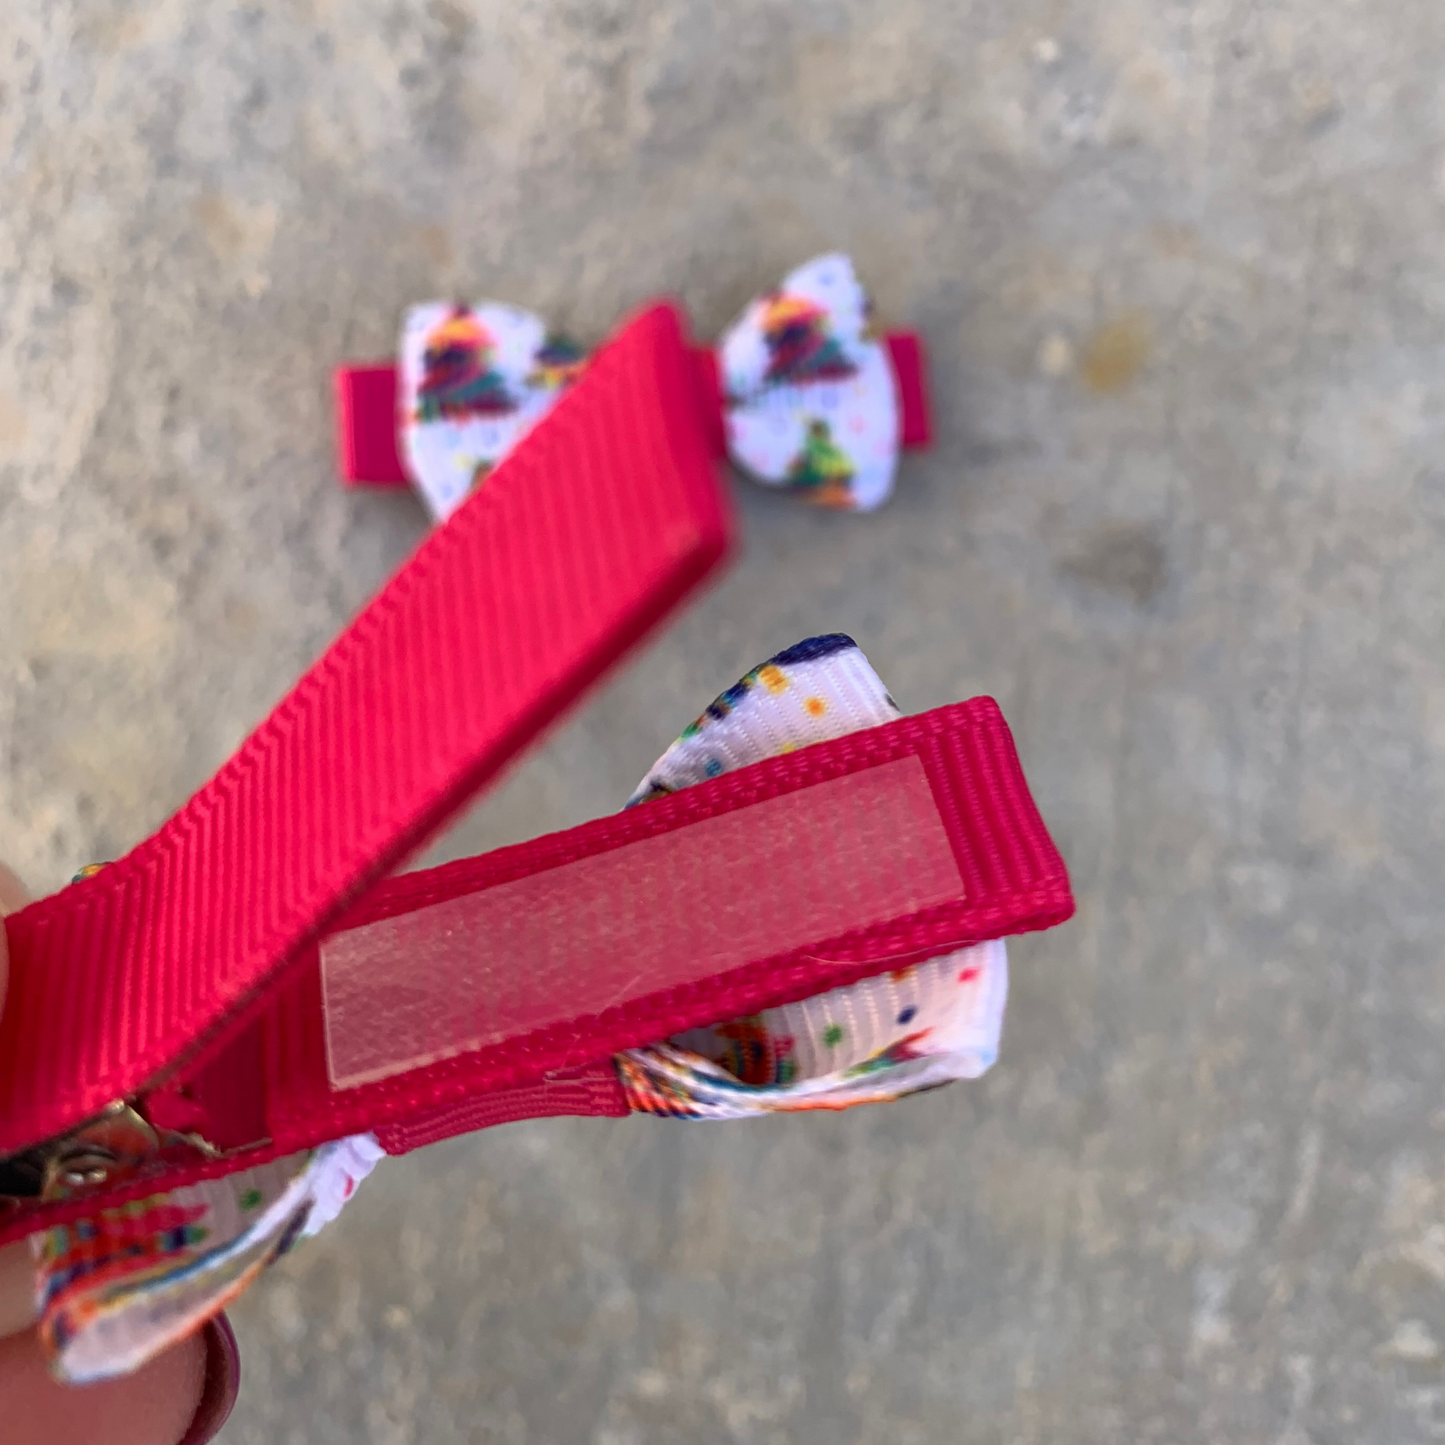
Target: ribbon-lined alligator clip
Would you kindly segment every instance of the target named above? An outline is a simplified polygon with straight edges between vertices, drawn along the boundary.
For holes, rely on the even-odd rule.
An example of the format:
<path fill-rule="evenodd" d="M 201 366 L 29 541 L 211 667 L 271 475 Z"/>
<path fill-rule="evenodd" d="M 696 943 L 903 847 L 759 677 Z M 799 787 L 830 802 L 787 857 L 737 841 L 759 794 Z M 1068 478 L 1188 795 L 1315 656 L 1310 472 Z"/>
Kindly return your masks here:
<path fill-rule="evenodd" d="M 925 447 L 931 439 L 923 350 L 916 332 L 872 333 L 871 306 L 847 256 L 820 256 L 790 273 L 777 290 L 753 300 L 715 348 L 691 347 L 690 365 L 712 450 L 761 482 L 790 489 L 814 504 L 847 510 L 872 511 L 891 493 L 899 448 Z M 444 520 L 584 372 L 586 353 L 531 312 L 495 301 L 474 306 L 436 302 L 411 307 L 404 320 L 398 365 L 350 365 L 335 373 L 338 466 L 349 484 L 414 485 L 436 520 Z"/>
<path fill-rule="evenodd" d="M 62 1375 L 85 1380 L 128 1369 L 220 1308 L 272 1258 L 332 1217 L 377 1158 L 489 1125 L 538 1116 L 656 1114 L 719 1119 L 870 1102 L 982 1072 L 994 1059 L 1006 986 L 1005 935 L 1055 925 L 1073 912 L 1067 874 L 1032 801 L 1003 718 L 987 698 L 905 718 L 849 638 L 818 637 L 778 654 L 719 697 L 666 752 L 621 814 L 429 871 L 387 876 L 721 561 L 731 532 L 678 314 L 658 305 L 627 325 L 469 499 L 424 544 L 206 786 L 134 851 L 4 920 L 12 965 L 0 1050 L 0 1239 L 34 1235 L 41 1264 L 42 1331 Z"/>

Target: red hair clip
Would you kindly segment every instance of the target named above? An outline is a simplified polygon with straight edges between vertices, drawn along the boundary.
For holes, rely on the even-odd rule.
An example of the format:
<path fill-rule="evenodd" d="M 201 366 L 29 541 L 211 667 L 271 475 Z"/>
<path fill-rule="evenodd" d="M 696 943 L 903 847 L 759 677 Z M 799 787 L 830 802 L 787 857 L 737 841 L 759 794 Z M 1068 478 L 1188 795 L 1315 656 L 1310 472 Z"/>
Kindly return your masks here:
<path fill-rule="evenodd" d="M 41 1231 L 45 1339 L 71 1379 L 124 1370 L 226 1304 L 267 1262 L 334 1214 L 376 1158 L 498 1122 L 552 1114 L 653 1113 L 715 1118 L 866 1102 L 980 1072 L 993 1059 L 1005 979 L 1001 938 L 1063 921 L 1073 909 L 1067 874 L 1033 803 L 999 709 L 985 698 L 905 719 L 849 638 L 823 637 L 778 654 L 719 697 L 667 752 L 622 814 L 427 872 L 388 876 L 649 629 L 680 605 L 724 558 L 732 531 L 678 314 L 658 305 L 628 324 L 406 564 L 203 789 L 132 853 L 4 920 L 11 960 L 9 1006 L 0 1024 L 0 1240 Z"/>
<path fill-rule="evenodd" d="M 899 449 L 927 446 L 931 439 L 924 356 L 917 333 L 872 334 L 870 303 L 845 255 L 818 257 L 790 273 L 778 288 L 752 301 L 715 348 L 691 347 L 684 368 L 696 392 L 710 448 L 764 484 L 788 488 L 812 503 L 845 510 L 872 511 L 890 495 Z M 409 308 L 403 326 L 397 365 L 343 365 L 335 373 L 338 468 L 347 484 L 414 485 L 437 520 L 444 520 L 587 368 L 586 353 L 532 313 L 507 304 L 431 302 Z"/>

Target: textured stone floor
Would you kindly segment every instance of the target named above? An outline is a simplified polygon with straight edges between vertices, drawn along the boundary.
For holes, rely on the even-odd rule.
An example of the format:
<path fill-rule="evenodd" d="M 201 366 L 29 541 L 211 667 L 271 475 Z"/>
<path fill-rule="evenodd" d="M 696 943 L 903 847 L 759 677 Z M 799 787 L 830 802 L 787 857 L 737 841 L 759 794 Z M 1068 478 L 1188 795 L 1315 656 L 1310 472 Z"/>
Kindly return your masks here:
<path fill-rule="evenodd" d="M 850 630 L 911 711 L 983 691 L 999 697 L 1078 886 L 1078 920 L 1018 945 L 1004 1059 L 987 1079 L 888 1110 L 737 1126 L 548 1122 L 452 1143 L 381 1170 L 339 1226 L 286 1263 L 236 1310 L 248 1380 L 225 1445 L 952 1442 L 1413 1442 L 1445 1437 L 1445 902 L 1445 579 L 1445 9 L 1435 0 L 1073 0 L 635 0 L 82 4 L 8 0 L 0 17 L 0 851 L 42 890 L 138 839 L 201 782 L 425 530 L 410 498 L 341 492 L 330 461 L 328 369 L 339 357 L 387 354 L 405 303 L 450 292 L 516 299 L 591 339 L 649 293 L 676 292 L 706 335 L 795 262 L 831 246 L 851 250 L 886 320 L 921 326 L 932 346 L 940 444 L 905 466 L 895 503 L 871 521 L 811 513 L 738 484 L 747 552 L 723 585 L 632 664 L 439 846 L 453 856 L 613 809 L 680 725 L 742 669 L 810 631 Z"/>

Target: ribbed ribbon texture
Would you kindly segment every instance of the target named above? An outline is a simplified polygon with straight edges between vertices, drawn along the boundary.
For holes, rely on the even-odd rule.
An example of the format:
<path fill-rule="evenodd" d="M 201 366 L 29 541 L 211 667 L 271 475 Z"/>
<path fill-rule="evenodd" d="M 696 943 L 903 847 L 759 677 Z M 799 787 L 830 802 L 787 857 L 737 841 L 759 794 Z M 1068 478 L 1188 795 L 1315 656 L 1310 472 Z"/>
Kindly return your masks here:
<path fill-rule="evenodd" d="M 276 971 L 372 883 L 389 872 L 709 572 L 726 550 L 729 526 L 678 316 L 660 305 L 640 315 L 600 354 L 586 376 L 444 527 L 437 530 L 207 785 L 149 840 L 103 871 L 6 919 L 11 965 L 8 1005 L 0 1029 L 0 1156 L 67 1130 L 115 1099 L 132 1094 L 203 1042 L 239 1028 L 263 1005 Z"/>

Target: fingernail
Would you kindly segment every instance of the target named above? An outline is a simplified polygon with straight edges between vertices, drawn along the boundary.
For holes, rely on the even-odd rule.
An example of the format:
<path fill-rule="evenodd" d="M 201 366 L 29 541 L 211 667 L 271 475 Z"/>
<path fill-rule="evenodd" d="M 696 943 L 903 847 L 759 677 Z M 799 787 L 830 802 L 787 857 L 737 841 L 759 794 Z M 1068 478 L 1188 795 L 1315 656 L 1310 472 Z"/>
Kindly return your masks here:
<path fill-rule="evenodd" d="M 19 910 L 29 901 L 28 892 L 15 874 L 4 865 L 0 863 L 0 916 Z"/>
<path fill-rule="evenodd" d="M 206 1349 L 205 1374 L 201 1397 L 194 1418 L 179 1445 L 204 1445 L 214 1439 L 230 1415 L 238 1394 L 240 1378 L 239 1347 L 225 1313 L 212 1317 L 202 1332 Z"/>

